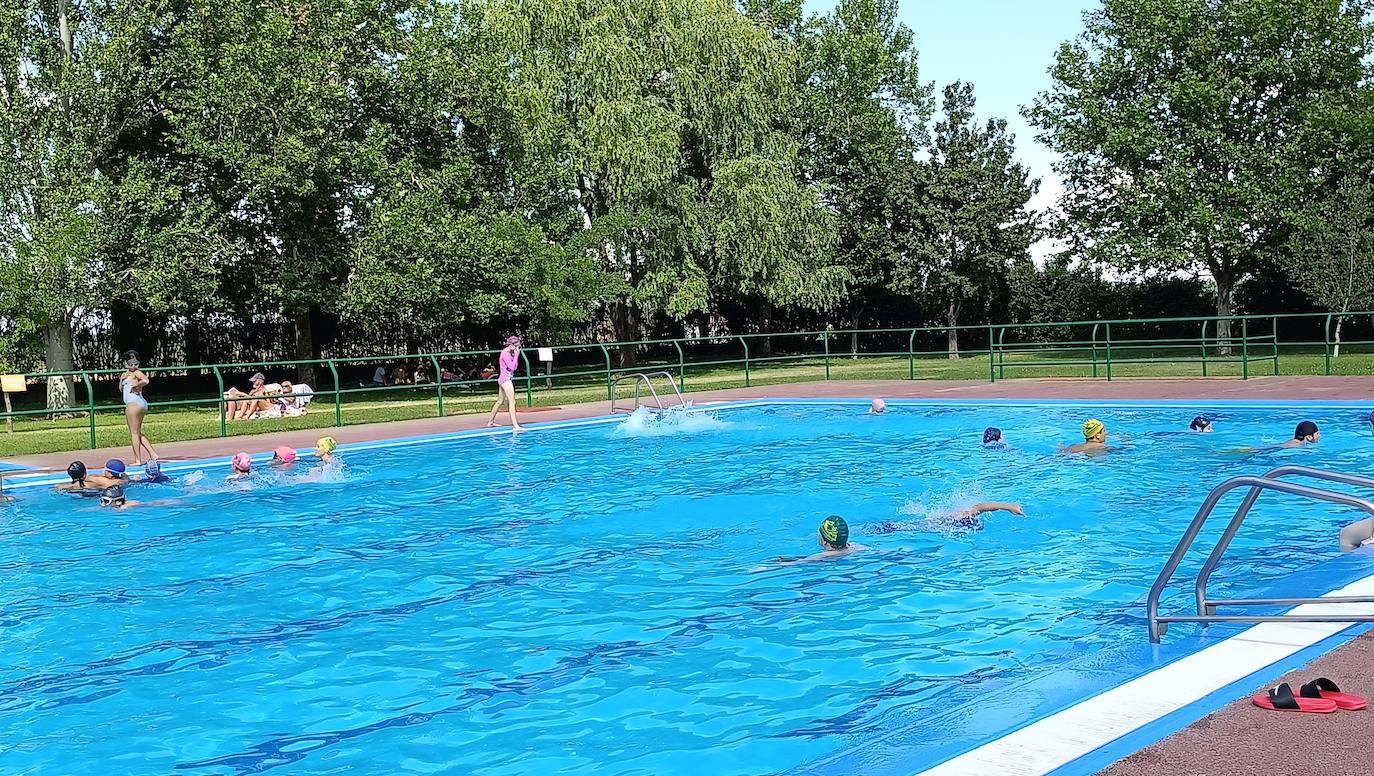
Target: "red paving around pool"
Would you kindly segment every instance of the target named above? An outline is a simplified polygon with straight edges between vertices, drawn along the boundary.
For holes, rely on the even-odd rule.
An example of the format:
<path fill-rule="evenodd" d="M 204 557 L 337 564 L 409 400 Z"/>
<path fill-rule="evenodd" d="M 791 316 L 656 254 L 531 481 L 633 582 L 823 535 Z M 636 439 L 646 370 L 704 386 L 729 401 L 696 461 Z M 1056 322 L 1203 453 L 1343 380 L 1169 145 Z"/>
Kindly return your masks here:
<path fill-rule="evenodd" d="M 1265 712 L 1251 705 L 1247 697 L 1161 742 L 1131 756 L 1102 772 L 1110 776 L 1229 776 L 1291 774 L 1302 776 L 1353 776 L 1374 773 L 1374 711 L 1314 715 Z M 994 383 L 953 381 L 837 381 L 797 383 L 691 393 L 693 403 L 761 398 L 1012 399 L 1164 400 L 1363 401 L 1374 399 L 1374 376 L 1284 377 L 1102 381 L 1043 379 L 1018 379 Z M 227 456 L 240 449 L 265 451 L 281 445 L 307 449 L 324 433 L 344 444 L 471 430 L 485 426 L 485 413 L 448 417 L 159 444 L 166 460 Z M 1374 634 L 1368 634 L 1284 678 L 1295 686 L 1312 677 L 1327 675 L 1349 690 L 1374 697 Z M 128 454 L 128 447 L 18 457 L 7 460 L 42 470 L 61 471 L 74 456 L 96 461 Z M 529 422 L 597 417 L 608 413 L 607 401 L 543 409 L 530 413 Z M 157 427 L 155 413 L 148 418 L 147 431 L 156 441 Z"/>

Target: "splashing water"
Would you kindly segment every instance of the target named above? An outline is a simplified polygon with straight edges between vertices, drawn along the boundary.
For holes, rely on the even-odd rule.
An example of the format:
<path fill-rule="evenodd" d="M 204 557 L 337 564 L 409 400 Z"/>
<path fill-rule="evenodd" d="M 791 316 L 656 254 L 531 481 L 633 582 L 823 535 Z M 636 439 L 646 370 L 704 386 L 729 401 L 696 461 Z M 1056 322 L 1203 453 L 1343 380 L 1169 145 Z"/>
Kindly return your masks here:
<path fill-rule="evenodd" d="M 641 406 L 626 418 L 616 429 L 617 434 L 636 437 L 647 437 L 697 433 L 724 430 L 730 428 L 733 424 L 721 419 L 715 414 L 700 412 L 689 412 L 683 407 L 676 407 L 660 412 Z"/>

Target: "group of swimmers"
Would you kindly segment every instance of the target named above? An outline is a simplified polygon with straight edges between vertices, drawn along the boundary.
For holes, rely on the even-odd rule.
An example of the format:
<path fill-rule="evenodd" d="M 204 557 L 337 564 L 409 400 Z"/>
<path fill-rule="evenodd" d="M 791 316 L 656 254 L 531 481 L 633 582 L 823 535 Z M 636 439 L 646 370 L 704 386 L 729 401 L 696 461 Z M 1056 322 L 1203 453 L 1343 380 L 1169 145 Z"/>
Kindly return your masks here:
<path fill-rule="evenodd" d="M 125 462 L 119 459 L 109 459 L 105 464 L 102 472 L 92 473 L 83 461 L 73 461 L 67 468 L 68 482 L 55 486 L 57 490 L 98 498 L 101 506 L 119 509 L 140 506 L 143 502 L 129 500 L 125 489 L 134 484 L 170 484 L 173 480 L 162 472 L 160 462 L 155 459 L 146 462 L 141 476 L 131 475 Z M 230 461 L 231 473 L 225 480 L 236 481 L 251 477 L 253 470 L 253 458 L 246 452 L 238 452 Z M 338 443 L 332 436 L 318 438 L 313 452 L 317 463 L 328 465 L 333 462 Z M 269 465 L 278 470 L 287 469 L 295 465 L 298 459 L 296 450 L 283 446 L 275 449 Z"/>
<path fill-rule="evenodd" d="M 850 529 L 846 519 L 837 515 L 830 515 L 821 522 L 818 532 L 818 542 L 822 551 L 807 556 L 779 558 L 770 565 L 758 567 L 753 571 L 838 558 L 866 549 L 866 546 L 849 541 Z M 1068 454 L 1096 455 L 1116 450 L 1107 444 L 1107 427 L 1100 419 L 1091 418 L 1082 423 L 1083 442 L 1061 446 L 1061 452 Z M 1004 511 L 1024 517 L 1024 512 L 1019 504 L 1007 502 L 984 502 L 946 515 L 945 524 L 959 528 L 976 529 L 981 527 L 980 515 L 994 511 Z M 1366 542 L 1374 543 L 1374 519 L 1367 519 L 1346 527 L 1341 534 L 1342 549 L 1348 551 Z M 1271 447 L 1278 449 L 1294 448 L 1316 443 L 1320 440 L 1320 430 L 1313 421 L 1305 420 L 1296 425 L 1292 438 Z M 987 427 L 983 433 L 982 444 L 986 447 L 1003 447 L 1007 444 L 1000 428 Z M 1213 420 L 1204 416 L 1197 416 L 1189 423 L 1189 431 L 1208 434 L 1214 430 Z M 873 399 L 868 414 L 879 415 L 886 411 L 885 400 Z M 873 533 L 887 533 L 897 529 L 895 523 L 885 523 L 875 527 Z M 1374 432 L 1374 412 L 1369 417 L 1370 428 Z"/>

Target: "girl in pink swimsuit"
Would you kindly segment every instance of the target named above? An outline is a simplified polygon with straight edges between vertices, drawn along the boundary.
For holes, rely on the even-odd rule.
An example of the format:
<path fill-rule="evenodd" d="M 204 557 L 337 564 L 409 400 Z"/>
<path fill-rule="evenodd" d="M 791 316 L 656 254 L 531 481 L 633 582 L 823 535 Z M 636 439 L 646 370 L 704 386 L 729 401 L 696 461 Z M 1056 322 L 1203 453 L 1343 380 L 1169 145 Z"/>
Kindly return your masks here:
<path fill-rule="evenodd" d="M 516 400 L 512 378 L 519 364 L 520 337 L 512 335 L 506 339 L 506 346 L 502 351 L 499 359 L 498 396 L 491 413 L 487 426 L 496 427 L 495 420 L 503 402 L 508 403 L 512 432 L 524 431 L 517 420 Z"/>

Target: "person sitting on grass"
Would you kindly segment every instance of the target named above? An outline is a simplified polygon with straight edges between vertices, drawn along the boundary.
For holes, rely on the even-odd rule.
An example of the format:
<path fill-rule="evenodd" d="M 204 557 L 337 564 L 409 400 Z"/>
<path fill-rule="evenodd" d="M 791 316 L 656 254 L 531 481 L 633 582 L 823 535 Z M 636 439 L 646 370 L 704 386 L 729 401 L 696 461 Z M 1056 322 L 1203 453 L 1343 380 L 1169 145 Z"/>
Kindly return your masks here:
<path fill-rule="evenodd" d="M 808 556 L 798 557 L 780 557 L 770 565 L 759 566 L 751 571 L 756 572 L 768 569 L 834 559 L 846 556 L 870 548 L 849 541 L 849 527 L 845 519 L 837 515 L 831 515 L 821 522 L 818 532 L 818 542 L 823 551 Z"/>
<path fill-rule="evenodd" d="M 265 375 L 259 372 L 252 375 L 250 379 L 251 388 L 247 393 L 233 387 L 223 395 L 226 400 L 225 416 L 227 420 L 245 420 L 253 417 L 258 412 L 265 409 L 271 402 L 261 398 L 267 393 L 267 384 Z"/>
<path fill-rule="evenodd" d="M 1308 444 L 1313 444 L 1318 442 L 1320 438 L 1320 432 L 1318 426 L 1313 422 L 1309 420 L 1305 420 L 1296 425 L 1292 439 L 1282 443 L 1277 447 L 1284 448 L 1293 448 L 1302 446 Z"/>
<path fill-rule="evenodd" d="M 1078 454 L 1097 455 L 1115 450 L 1106 444 L 1107 433 L 1105 425 L 1102 421 L 1095 419 L 1089 419 L 1083 423 L 1082 430 L 1084 442 L 1068 446 L 1062 448 L 1062 452 L 1070 454 Z"/>

